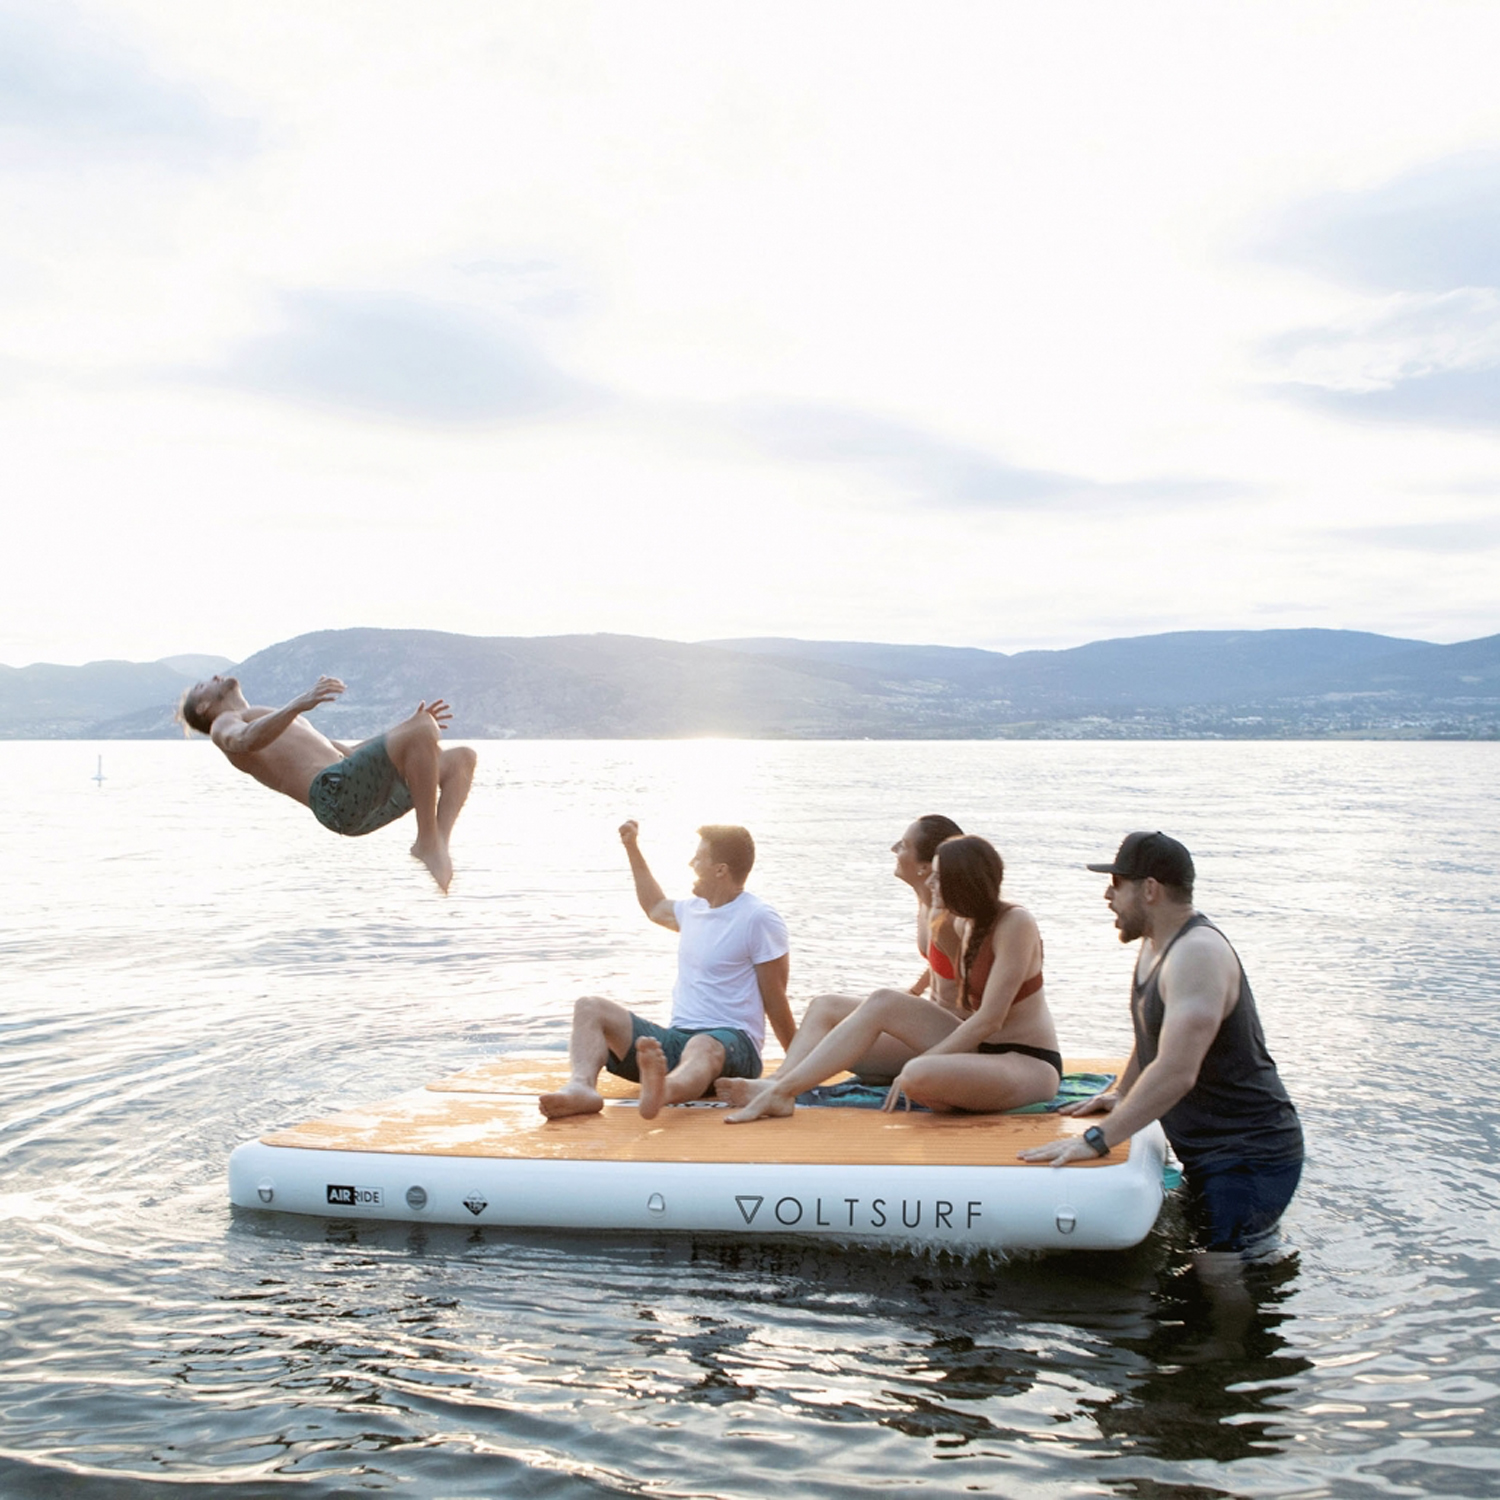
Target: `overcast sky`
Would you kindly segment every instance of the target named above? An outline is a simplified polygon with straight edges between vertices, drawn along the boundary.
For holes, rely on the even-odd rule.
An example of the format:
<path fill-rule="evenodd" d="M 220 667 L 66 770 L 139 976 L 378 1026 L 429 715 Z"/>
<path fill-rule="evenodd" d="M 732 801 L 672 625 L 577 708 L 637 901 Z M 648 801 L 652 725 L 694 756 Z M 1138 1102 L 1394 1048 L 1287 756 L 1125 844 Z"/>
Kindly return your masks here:
<path fill-rule="evenodd" d="M 1452 641 L 1500 632 L 1500 5 L 1482 3 L 765 3 L 136 0 L 0 3 L 0 483 L 5 490 L 0 661 L 13 665 L 214 651 L 236 659 L 301 631 L 372 624 L 505 636 L 610 631 L 691 640 L 763 634 L 1021 648 L 1171 630 L 1320 626 Z"/>

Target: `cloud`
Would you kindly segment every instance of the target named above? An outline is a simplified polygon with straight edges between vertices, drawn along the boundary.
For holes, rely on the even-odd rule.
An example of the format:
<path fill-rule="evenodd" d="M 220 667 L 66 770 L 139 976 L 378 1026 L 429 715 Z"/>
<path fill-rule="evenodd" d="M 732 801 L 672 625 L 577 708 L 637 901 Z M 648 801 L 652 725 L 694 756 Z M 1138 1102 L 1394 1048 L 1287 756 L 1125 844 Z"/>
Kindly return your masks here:
<path fill-rule="evenodd" d="M 509 307 L 526 316 L 550 319 L 566 319 L 578 316 L 590 307 L 590 302 L 563 265 L 555 261 L 533 257 L 478 259 L 454 266 L 461 275 L 482 283 Z"/>
<path fill-rule="evenodd" d="M 1283 397 L 1343 416 L 1451 427 L 1500 428 L 1500 152 L 1469 152 L 1424 166 L 1367 192 L 1330 195 L 1290 209 L 1262 247 L 1269 258 L 1313 270 L 1361 289 L 1379 289 L 1387 293 L 1367 309 L 1319 328 L 1296 330 L 1266 344 L 1261 352 L 1276 372 L 1273 388 Z"/>
<path fill-rule="evenodd" d="M 1336 529 L 1329 532 L 1330 538 L 1342 543 L 1349 542 L 1391 550 L 1440 554 L 1457 554 L 1492 550 L 1500 546 L 1500 517 L 1483 517 L 1469 520 L 1444 521 Z"/>
<path fill-rule="evenodd" d="M 1462 287 L 1500 287 L 1500 151 L 1472 151 L 1422 165 L 1370 190 L 1325 195 L 1296 205 L 1282 216 L 1258 246 L 1265 258 L 1311 270 L 1348 285 L 1383 290 L 1440 292 Z"/>
<path fill-rule="evenodd" d="M 283 327 L 240 346 L 214 380 L 282 398 L 421 423 L 470 424 L 523 420 L 582 404 L 595 394 L 556 368 L 519 332 L 476 310 L 406 296 L 305 292 L 282 296 Z"/>
<path fill-rule="evenodd" d="M 1284 368 L 1292 381 L 1353 393 L 1377 392 L 1452 370 L 1484 371 L 1500 363 L 1500 292 L 1488 287 L 1384 299 L 1377 308 L 1319 329 L 1295 331 L 1267 344 L 1266 354 Z"/>
<path fill-rule="evenodd" d="M 1278 373 L 1277 392 L 1301 403 L 1348 418 L 1413 422 L 1442 427 L 1494 427 L 1500 424 L 1500 290 L 1472 288 L 1441 294 L 1417 294 L 1384 299 L 1376 310 L 1320 328 L 1287 334 L 1265 346 L 1265 354 Z"/>
<path fill-rule="evenodd" d="M 254 140 L 253 126 L 220 113 L 190 87 L 164 79 L 141 53 L 92 26 L 84 16 L 68 7 L 8 7 L 0 11 L 0 158 L 14 161 L 72 155 L 87 161 L 144 155 L 178 165 L 194 165 L 248 148 Z"/>
<path fill-rule="evenodd" d="M 1282 386 L 1279 391 L 1302 404 L 1340 416 L 1363 420 L 1395 421 L 1458 429 L 1500 430 L 1500 365 L 1478 370 L 1445 370 L 1402 381 L 1380 390 L 1360 392 L 1307 386 Z"/>
<path fill-rule="evenodd" d="M 1131 497 L 1175 503 L 1224 498 L 1241 492 L 1239 487 L 1222 482 L 1173 479 L 1102 483 L 1074 475 L 1013 465 L 980 448 L 950 441 L 921 428 L 871 414 L 839 407 L 786 403 L 740 407 L 731 423 L 760 448 L 783 460 L 860 467 L 909 497 L 942 507 L 1020 511 L 1065 506 L 1085 507 Z"/>

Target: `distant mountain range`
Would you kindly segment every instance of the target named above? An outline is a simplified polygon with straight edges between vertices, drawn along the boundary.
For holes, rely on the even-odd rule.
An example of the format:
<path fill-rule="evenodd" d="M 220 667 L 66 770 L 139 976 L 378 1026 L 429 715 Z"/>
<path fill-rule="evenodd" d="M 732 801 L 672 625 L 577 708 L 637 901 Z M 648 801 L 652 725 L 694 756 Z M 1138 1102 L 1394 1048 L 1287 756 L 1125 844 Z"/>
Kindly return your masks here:
<path fill-rule="evenodd" d="M 77 666 L 38 664 L 19 669 L 0 665 L 0 738 L 36 738 L 113 737 L 105 726 L 120 720 L 124 738 L 168 732 L 173 706 L 185 688 L 200 678 L 233 665 L 227 659 L 207 656 L 178 656 L 151 663 L 104 660 Z"/>
<path fill-rule="evenodd" d="M 1361 632 L 1321 630 L 1185 632 L 1103 641 L 1067 650 L 1006 654 L 966 648 L 761 639 L 683 643 L 616 635 L 490 638 L 411 630 L 354 629 L 307 634 L 269 647 L 234 667 L 251 701 L 280 706 L 327 672 L 348 684 L 346 697 L 317 711 L 317 724 L 346 741 L 377 732 L 428 698 L 443 696 L 455 707 L 453 734 L 470 738 L 654 738 L 711 735 L 778 738 L 1500 737 L 1500 635 L 1448 646 Z M 152 663 L 98 662 L 82 666 L 0 667 L 0 738 L 155 738 L 181 733 L 171 722 L 176 699 L 191 682 L 232 665 L 220 658 L 187 656 Z"/>

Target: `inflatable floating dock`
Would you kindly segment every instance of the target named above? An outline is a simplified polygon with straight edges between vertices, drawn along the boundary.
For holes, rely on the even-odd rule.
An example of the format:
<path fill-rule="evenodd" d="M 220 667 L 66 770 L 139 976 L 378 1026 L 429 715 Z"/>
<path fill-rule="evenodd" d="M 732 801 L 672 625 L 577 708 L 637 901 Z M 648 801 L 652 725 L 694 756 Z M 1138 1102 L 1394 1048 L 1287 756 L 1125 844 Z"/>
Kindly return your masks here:
<path fill-rule="evenodd" d="M 607 1104 L 599 1114 L 548 1121 L 537 1111 L 537 1094 L 561 1086 L 567 1064 L 554 1054 L 547 1058 L 507 1058 L 471 1069 L 385 1102 L 268 1133 L 235 1149 L 229 1164 L 230 1200 L 239 1207 L 328 1217 L 554 1229 L 722 1233 L 742 1237 L 811 1235 L 829 1240 L 957 1249 L 1119 1249 L 1141 1242 L 1154 1223 L 1163 1199 L 1164 1136 L 1155 1125 L 1104 1159 L 1055 1168 L 1021 1163 L 1017 1151 L 1065 1133 L 1081 1133 L 1090 1121 L 1048 1113 L 944 1115 L 825 1104 L 798 1108 L 794 1117 L 728 1127 L 714 1102 L 668 1107 L 650 1122 L 639 1117 L 635 1086 L 605 1075 L 599 1082 Z M 1118 1060 L 1080 1059 L 1067 1063 L 1069 1076 L 1119 1072 Z"/>

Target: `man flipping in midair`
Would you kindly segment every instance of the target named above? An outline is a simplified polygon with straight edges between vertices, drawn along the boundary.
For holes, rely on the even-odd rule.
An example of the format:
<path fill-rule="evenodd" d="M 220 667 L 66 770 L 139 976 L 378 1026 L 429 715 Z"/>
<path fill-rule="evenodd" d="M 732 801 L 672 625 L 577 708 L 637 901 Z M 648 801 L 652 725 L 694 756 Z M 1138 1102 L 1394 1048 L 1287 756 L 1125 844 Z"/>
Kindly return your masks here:
<path fill-rule="evenodd" d="M 322 825 L 347 837 L 367 834 L 414 810 L 418 832 L 411 851 L 427 868 L 445 894 L 453 874 L 448 838 L 473 782 L 476 753 L 467 747 L 441 748 L 440 736 L 452 713 L 443 700 L 421 703 L 413 714 L 383 734 L 354 746 L 331 741 L 302 716 L 344 693 L 344 684 L 334 677 L 321 677 L 313 688 L 278 709 L 248 704 L 237 678 L 216 676 L 193 685 L 183 696 L 177 716 L 189 728 L 208 735 L 234 766 L 267 786 L 309 807 Z"/>

